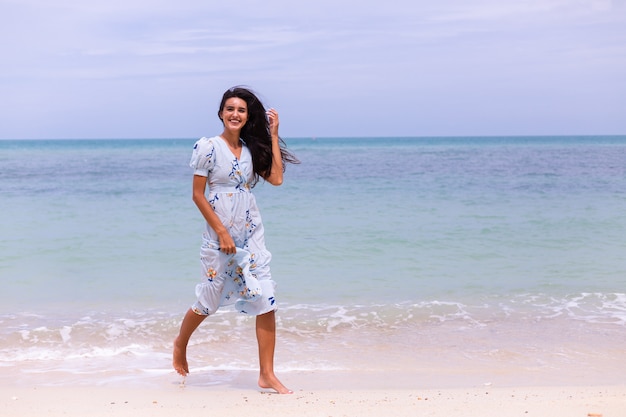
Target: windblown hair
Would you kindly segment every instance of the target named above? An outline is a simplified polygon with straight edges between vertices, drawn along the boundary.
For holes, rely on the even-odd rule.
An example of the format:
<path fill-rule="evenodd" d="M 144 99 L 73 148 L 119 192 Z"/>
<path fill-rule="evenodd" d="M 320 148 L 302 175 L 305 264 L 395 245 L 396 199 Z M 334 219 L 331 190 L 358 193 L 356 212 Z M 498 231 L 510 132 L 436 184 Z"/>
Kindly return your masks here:
<path fill-rule="evenodd" d="M 253 163 L 254 179 L 253 185 L 257 183 L 260 177 L 265 178 L 271 174 L 272 161 L 273 155 L 270 129 L 265 107 L 257 96 L 248 88 L 239 86 L 231 88 L 224 93 L 218 112 L 219 118 L 227 100 L 234 97 L 242 99 L 247 103 L 248 113 L 248 119 L 241 131 L 240 135 L 246 144 L 251 154 Z M 286 145 L 283 140 L 279 138 L 280 151 L 283 164 L 283 172 L 287 163 L 297 164 L 301 162 L 290 152 L 286 149 Z"/>

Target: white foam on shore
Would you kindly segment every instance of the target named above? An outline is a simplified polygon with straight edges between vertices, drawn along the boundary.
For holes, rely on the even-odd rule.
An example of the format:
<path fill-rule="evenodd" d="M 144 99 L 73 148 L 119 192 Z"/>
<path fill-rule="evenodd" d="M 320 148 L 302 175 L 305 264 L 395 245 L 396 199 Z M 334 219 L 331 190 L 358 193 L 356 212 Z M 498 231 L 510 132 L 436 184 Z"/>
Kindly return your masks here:
<path fill-rule="evenodd" d="M 597 369 L 599 357 L 621 361 L 626 340 L 625 324 L 626 294 L 581 293 L 561 298 L 538 295 L 521 295 L 509 298 L 494 296 L 468 302 L 437 300 L 413 303 L 369 305 L 282 305 L 278 313 L 277 368 L 284 372 L 303 372 L 315 370 L 394 370 L 438 366 L 447 367 L 450 363 L 481 364 L 490 367 L 507 364 L 529 369 L 544 367 L 555 368 L 574 365 Z M 178 330 L 181 315 L 159 311 L 123 312 L 101 312 L 78 316 L 58 318 L 53 315 L 11 314 L 0 318 L 3 333 L 0 345 L 0 366 L 7 377 L 33 377 L 54 372 L 58 382 L 74 380 L 75 375 L 92 375 L 103 379 L 120 377 L 129 373 L 140 379 L 165 371 L 171 367 L 171 344 Z M 200 372 L 249 371 L 258 368 L 253 319 L 224 309 L 206 320 L 191 340 L 188 353 L 190 364 Z"/>

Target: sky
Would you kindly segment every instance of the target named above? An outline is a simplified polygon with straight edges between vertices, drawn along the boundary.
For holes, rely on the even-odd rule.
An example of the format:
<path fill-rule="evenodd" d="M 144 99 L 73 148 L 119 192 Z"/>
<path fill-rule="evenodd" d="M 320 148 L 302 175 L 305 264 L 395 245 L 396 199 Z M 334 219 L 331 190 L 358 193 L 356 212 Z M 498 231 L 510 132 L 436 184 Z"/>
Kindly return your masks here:
<path fill-rule="evenodd" d="M 281 137 L 308 137 L 564 135 L 626 134 L 626 0 L 314 0 L 217 1 L 211 0 L 0 0 L 0 139 L 79 138 L 194 138 L 222 133 L 217 111 L 223 91 L 234 85 L 246 85 L 257 91 L 267 105 L 279 110 Z"/>

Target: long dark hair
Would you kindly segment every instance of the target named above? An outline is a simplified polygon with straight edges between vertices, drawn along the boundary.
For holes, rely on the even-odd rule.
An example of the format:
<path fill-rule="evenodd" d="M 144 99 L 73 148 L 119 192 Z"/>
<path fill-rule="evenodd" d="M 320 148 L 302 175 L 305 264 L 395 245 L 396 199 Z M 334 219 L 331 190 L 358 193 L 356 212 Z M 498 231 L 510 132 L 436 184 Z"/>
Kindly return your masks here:
<path fill-rule="evenodd" d="M 270 129 L 265 107 L 255 93 L 245 87 L 237 86 L 229 89 L 223 94 L 218 113 L 219 118 L 228 99 L 235 97 L 246 101 L 248 110 L 248 119 L 241 131 L 240 135 L 246 144 L 252 156 L 254 176 L 254 184 L 258 183 L 259 177 L 265 178 L 270 175 L 272 164 L 272 146 Z M 279 136 L 279 143 L 284 172 L 287 163 L 292 163 L 297 164 L 301 162 L 290 152 L 286 150 L 286 145 L 283 140 Z"/>

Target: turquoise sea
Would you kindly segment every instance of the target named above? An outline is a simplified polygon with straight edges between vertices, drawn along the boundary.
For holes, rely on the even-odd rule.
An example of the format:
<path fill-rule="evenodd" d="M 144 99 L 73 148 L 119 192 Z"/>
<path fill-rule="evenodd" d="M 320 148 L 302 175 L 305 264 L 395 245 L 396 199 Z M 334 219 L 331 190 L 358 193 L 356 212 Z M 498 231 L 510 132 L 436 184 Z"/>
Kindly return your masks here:
<path fill-rule="evenodd" d="M 542 137 L 371 138 L 286 138 L 287 145 L 303 163 L 288 166 L 283 187 L 260 183 L 254 189 L 263 216 L 279 304 L 276 370 L 284 375 L 298 370 L 439 369 L 485 365 L 485 369 L 514 368 L 528 373 L 580 364 L 595 379 L 605 370 L 598 357 L 607 359 L 618 376 L 626 373 L 626 136 Z M 171 344 L 186 308 L 192 304 L 199 275 L 199 252 L 203 222 L 191 199 L 191 170 L 188 165 L 195 138 L 184 139 L 74 140 L 0 140 L 0 364 L 2 377 L 25 383 L 44 376 L 47 384 L 77 383 L 91 377 L 103 383 L 122 380 L 149 381 L 155 378 L 176 378 L 170 368 Z M 204 323 L 190 344 L 189 358 L 192 371 L 206 384 L 223 384 L 224 373 L 253 370 L 257 367 L 254 320 L 226 308 Z"/>

